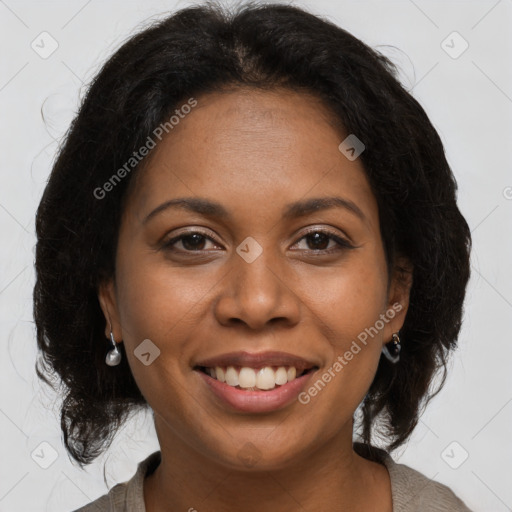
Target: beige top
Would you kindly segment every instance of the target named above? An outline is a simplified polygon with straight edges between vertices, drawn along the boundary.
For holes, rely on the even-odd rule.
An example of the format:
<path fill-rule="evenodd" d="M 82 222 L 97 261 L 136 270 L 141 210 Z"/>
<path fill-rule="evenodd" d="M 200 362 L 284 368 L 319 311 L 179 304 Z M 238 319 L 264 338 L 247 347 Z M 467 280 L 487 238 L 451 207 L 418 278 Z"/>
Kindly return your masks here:
<path fill-rule="evenodd" d="M 396 463 L 387 452 L 376 448 L 372 448 L 373 452 L 371 459 L 383 463 L 387 468 L 390 476 L 392 491 L 393 512 L 472 512 L 447 486 L 429 479 L 417 471 L 405 465 Z M 127 482 L 119 484 L 113 487 L 109 493 L 99 498 L 92 503 L 75 511 L 76 512 L 146 512 L 143 493 L 143 482 L 146 475 L 152 473 L 160 463 L 160 452 L 155 452 L 138 465 L 137 473 Z M 366 447 L 359 443 L 355 443 L 356 452 L 369 458 Z"/>

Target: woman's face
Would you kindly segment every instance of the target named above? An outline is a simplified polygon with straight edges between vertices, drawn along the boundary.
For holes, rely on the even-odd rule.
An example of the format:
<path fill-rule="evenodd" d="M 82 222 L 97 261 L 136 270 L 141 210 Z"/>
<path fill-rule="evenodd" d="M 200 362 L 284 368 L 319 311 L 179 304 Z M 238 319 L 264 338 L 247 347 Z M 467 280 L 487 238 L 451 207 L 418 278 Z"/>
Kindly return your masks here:
<path fill-rule="evenodd" d="M 157 146 L 129 196 L 119 234 L 115 281 L 101 287 L 100 298 L 106 317 L 110 317 L 116 340 L 123 340 L 132 372 L 140 389 L 153 410 L 161 444 L 173 439 L 190 451 L 231 467 L 284 468 L 339 436 L 351 444 L 353 413 L 364 397 L 375 375 L 382 347 L 403 324 L 409 292 L 387 271 L 376 202 L 359 158 L 351 161 L 337 148 L 345 136 L 334 129 L 323 104 L 314 97 L 285 90 L 269 92 L 241 89 L 197 97 L 197 104 Z M 257 385 L 267 390 L 247 390 L 234 385 L 252 386 Z M 212 367 L 223 368 L 209 376 Z"/>

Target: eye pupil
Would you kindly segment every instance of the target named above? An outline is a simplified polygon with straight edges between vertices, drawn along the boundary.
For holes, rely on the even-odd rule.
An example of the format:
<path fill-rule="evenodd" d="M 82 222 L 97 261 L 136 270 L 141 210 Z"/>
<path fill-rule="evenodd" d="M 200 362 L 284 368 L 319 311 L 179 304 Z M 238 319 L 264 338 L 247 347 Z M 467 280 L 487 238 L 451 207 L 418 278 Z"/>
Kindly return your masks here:
<path fill-rule="evenodd" d="M 202 250 L 204 246 L 205 241 L 205 237 L 199 234 L 190 234 L 182 237 L 182 243 L 183 247 L 187 250 Z M 192 243 L 189 242 L 192 240 Z"/>
<path fill-rule="evenodd" d="M 330 239 L 328 235 L 318 232 L 307 235 L 308 244 L 308 248 L 315 250 L 322 250 L 327 248 L 329 244 Z M 309 243 L 312 240 L 312 244 Z M 313 247 L 310 246 L 313 245 Z"/>

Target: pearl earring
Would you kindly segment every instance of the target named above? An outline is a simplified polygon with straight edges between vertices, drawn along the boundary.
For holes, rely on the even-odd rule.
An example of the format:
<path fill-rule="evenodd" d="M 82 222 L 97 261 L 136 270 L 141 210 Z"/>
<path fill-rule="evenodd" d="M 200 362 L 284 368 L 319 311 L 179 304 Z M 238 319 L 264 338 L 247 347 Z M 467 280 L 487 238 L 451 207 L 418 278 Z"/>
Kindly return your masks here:
<path fill-rule="evenodd" d="M 112 331 L 110 333 L 110 338 L 113 348 L 107 352 L 105 359 L 106 364 L 109 366 L 115 366 L 119 365 L 121 361 L 122 355 L 114 339 Z"/>

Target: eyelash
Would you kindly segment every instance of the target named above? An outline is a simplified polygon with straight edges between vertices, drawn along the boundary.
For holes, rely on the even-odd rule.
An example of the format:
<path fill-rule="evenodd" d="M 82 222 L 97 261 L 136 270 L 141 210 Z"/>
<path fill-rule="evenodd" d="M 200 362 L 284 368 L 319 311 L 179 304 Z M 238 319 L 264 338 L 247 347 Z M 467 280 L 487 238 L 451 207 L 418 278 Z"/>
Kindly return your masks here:
<path fill-rule="evenodd" d="M 311 249 L 305 250 L 308 254 L 323 255 L 331 254 L 342 250 L 356 248 L 350 242 L 327 230 L 316 228 L 305 233 L 294 245 L 311 235 L 319 233 L 325 235 L 336 243 L 337 247 L 329 249 Z M 173 245 L 185 238 L 195 235 L 199 235 L 204 238 L 216 244 L 215 240 L 214 240 L 204 232 L 196 230 L 183 233 L 167 241 L 163 245 L 163 249 L 173 252 L 177 252 L 193 254 L 203 254 L 210 251 L 204 249 L 200 250 L 186 250 L 173 248 Z"/>

